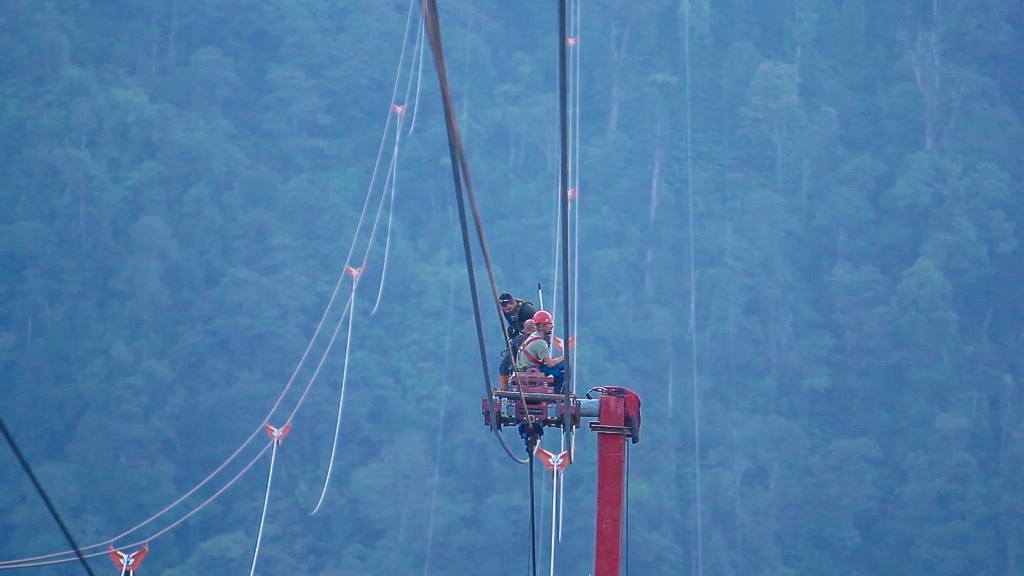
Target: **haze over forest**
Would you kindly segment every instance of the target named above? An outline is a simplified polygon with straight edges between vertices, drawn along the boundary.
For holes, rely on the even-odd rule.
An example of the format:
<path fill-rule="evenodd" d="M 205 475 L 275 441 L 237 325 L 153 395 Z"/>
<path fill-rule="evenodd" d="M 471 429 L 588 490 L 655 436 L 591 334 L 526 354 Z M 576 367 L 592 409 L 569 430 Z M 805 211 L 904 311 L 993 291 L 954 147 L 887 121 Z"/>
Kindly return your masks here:
<path fill-rule="evenodd" d="M 1014 0 L 583 0 L 580 9 L 578 389 L 615 384 L 637 390 L 644 402 L 644 441 L 631 449 L 628 564 L 634 575 L 697 574 L 696 470 L 701 469 L 701 575 L 1024 575 L 1024 266 L 1021 256 L 1024 193 L 1024 3 Z M 259 426 L 303 355 L 346 262 L 385 127 L 410 4 L 391 0 L 3 0 L 0 7 L 0 411 L 80 544 L 100 543 L 152 515 L 203 479 Z M 428 50 L 414 125 L 407 109 L 396 175 L 387 272 L 376 313 L 389 201 L 356 299 L 339 445 L 322 510 L 307 517 L 327 474 L 342 378 L 347 321 L 277 458 L 257 574 L 383 575 L 522 575 L 528 567 L 528 478 L 487 432 L 480 415 L 481 371 L 455 212 L 439 89 Z M 558 144 L 556 1 L 438 0 L 449 75 L 499 286 L 536 303 L 538 281 L 552 296 Z M 266 453 L 240 481 L 187 522 L 153 541 L 139 575 L 244 574 L 252 560 L 270 463 Z M 0 562 L 65 549 L 65 542 L 9 450 L 0 448 Z M 564 538 L 557 550 L 557 575 L 587 576 L 593 563 L 595 441 L 583 427 L 577 461 L 567 474 Z M 186 503 L 200 504 L 265 446 L 261 436 L 227 471 Z M 271 424 L 283 422 L 316 365 L 307 363 Z M 418 25 L 414 4 L 396 102 L 402 102 Z M 494 372 L 502 335 L 489 306 L 485 318 Z M 44 576 L 82 573 L 69 563 L 11 572 Z M 549 526 L 550 482 L 539 478 L 541 533 Z M 179 513 L 118 543 L 143 540 Z M 330 334 L 344 306 L 335 304 L 324 323 Z M 98 573 L 114 573 L 107 557 L 90 561 Z M 370 219 L 388 167 L 386 149 Z M 690 314 L 692 264 L 696 315 Z"/>

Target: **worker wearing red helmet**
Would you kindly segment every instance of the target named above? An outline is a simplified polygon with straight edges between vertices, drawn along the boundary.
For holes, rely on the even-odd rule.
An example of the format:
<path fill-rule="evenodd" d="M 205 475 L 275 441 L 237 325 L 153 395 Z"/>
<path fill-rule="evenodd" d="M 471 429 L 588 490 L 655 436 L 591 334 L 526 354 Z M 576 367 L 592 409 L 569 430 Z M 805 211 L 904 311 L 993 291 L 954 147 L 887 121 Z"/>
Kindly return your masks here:
<path fill-rule="evenodd" d="M 518 372 L 530 368 L 538 368 L 545 374 L 556 377 L 556 388 L 560 388 L 564 377 L 564 357 L 551 357 L 547 338 L 551 335 L 553 328 L 553 317 L 549 312 L 541 310 L 535 313 L 533 319 L 536 329 L 520 346 L 516 364 Z"/>

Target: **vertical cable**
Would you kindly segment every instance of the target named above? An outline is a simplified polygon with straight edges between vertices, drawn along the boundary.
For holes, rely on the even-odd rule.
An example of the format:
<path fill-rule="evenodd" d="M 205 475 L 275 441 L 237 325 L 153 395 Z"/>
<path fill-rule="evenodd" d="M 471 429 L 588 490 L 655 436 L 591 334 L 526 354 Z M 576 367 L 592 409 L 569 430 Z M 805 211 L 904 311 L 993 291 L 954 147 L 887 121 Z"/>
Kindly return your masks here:
<path fill-rule="evenodd" d="M 308 515 L 313 515 L 317 513 L 323 504 L 332 474 L 338 442 L 342 412 L 344 403 L 351 341 L 355 304 L 355 299 L 356 289 L 359 281 L 358 278 L 353 278 L 352 292 L 350 297 L 351 309 L 349 316 L 349 320 L 344 364 L 342 374 L 342 381 L 333 443 L 327 472 L 322 490 L 317 503 Z"/>
<path fill-rule="evenodd" d="M 271 487 L 271 484 L 273 475 L 277 448 L 279 444 L 279 439 L 274 438 L 271 456 L 270 469 L 268 475 L 267 485 L 256 542 L 254 553 L 249 576 L 253 576 L 254 574 L 262 538 Z"/>
<path fill-rule="evenodd" d="M 692 162 L 691 92 L 689 0 L 682 0 L 684 9 L 685 88 L 686 128 L 686 151 L 688 199 L 690 302 L 690 329 L 693 399 L 693 418 L 695 474 L 697 546 L 697 576 L 703 576 L 702 500 L 700 442 L 700 400 L 697 365 L 696 322 L 696 297 L 694 243 L 694 216 Z"/>
<path fill-rule="evenodd" d="M 413 112 L 408 134 L 412 134 L 417 116 L 421 90 L 421 84 L 423 65 L 424 54 L 426 49 L 425 42 L 421 42 L 424 32 L 423 16 L 421 11 L 418 36 L 419 52 L 419 60 Z"/>
<path fill-rule="evenodd" d="M 529 484 L 530 498 L 530 540 L 531 558 L 532 576 L 537 576 L 536 530 L 535 515 L 535 483 L 534 464 L 535 458 L 534 451 L 531 449 L 529 457 L 529 468 L 530 480 Z"/>
<path fill-rule="evenodd" d="M 560 474 L 557 465 L 553 471 L 552 515 L 552 519 L 550 549 L 550 567 L 549 576 L 554 576 L 555 566 L 555 550 L 557 531 L 560 519 L 557 514 L 558 505 L 562 502 L 559 493 L 561 486 L 559 482 L 559 476 Z"/>
<path fill-rule="evenodd" d="M 435 456 L 435 465 L 429 515 L 424 570 L 424 576 L 429 576 L 431 550 L 433 541 L 434 518 L 439 479 L 440 461 L 442 453 L 446 396 L 446 384 L 449 370 L 451 337 L 454 313 L 454 295 L 455 291 L 456 263 L 454 262 L 457 237 L 455 236 L 453 227 L 452 231 L 453 249 L 450 277 L 449 296 L 449 306 L 445 344 L 445 354 L 441 382 L 441 396 L 438 423 L 437 444 Z M 449 204 L 449 220 L 451 220 L 451 210 Z"/>
<path fill-rule="evenodd" d="M 558 33 L 559 55 L 559 97 L 560 119 L 560 170 L 559 189 L 561 212 L 560 220 L 562 229 L 561 239 L 563 315 L 563 352 L 567 351 L 569 334 L 571 305 L 570 296 L 569 225 L 569 216 L 568 183 L 569 179 L 568 162 L 569 158 L 567 60 L 567 0 L 559 0 L 559 28 Z M 567 412 L 571 401 L 572 385 L 571 378 L 566 378 L 563 388 L 565 406 Z M 563 435 L 570 442 L 571 426 L 568 422 L 563 422 Z"/>

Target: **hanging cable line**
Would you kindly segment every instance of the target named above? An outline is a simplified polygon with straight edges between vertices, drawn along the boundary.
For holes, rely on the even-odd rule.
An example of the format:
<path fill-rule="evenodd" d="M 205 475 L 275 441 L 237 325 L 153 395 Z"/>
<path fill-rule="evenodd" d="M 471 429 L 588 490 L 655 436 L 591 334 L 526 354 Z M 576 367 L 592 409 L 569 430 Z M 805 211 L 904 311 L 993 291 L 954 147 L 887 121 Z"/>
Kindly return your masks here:
<path fill-rule="evenodd" d="M 559 62 L 560 151 L 561 157 L 560 167 L 559 190 L 562 233 L 561 238 L 563 317 L 563 329 L 565 348 L 568 349 L 571 305 L 570 295 L 569 242 L 569 176 L 568 165 L 569 159 L 567 57 L 568 44 L 567 39 L 567 0 L 559 0 L 559 24 L 558 28 Z M 572 379 L 568 377 L 564 387 L 565 406 L 570 405 L 573 386 Z M 571 444 L 572 426 L 563 426 L 563 433 L 567 444 Z"/>
<path fill-rule="evenodd" d="M 432 483 L 432 489 L 429 510 L 424 568 L 424 576 L 429 576 L 430 565 L 433 537 L 435 509 L 439 483 L 440 463 L 442 452 L 445 427 L 444 419 L 446 406 L 447 386 L 451 349 L 451 338 L 454 316 L 454 303 L 456 268 L 454 259 L 457 237 L 452 233 L 453 262 L 450 268 L 449 289 L 449 298 L 446 335 L 444 350 L 444 360 L 441 381 L 440 379 L 441 389 L 435 456 L 435 464 Z M 449 216 L 451 220 L 451 213 L 449 208 Z"/>
<path fill-rule="evenodd" d="M 421 76 L 422 68 L 423 37 L 422 32 L 422 14 L 421 12 L 419 29 L 411 58 L 411 62 L 403 104 L 392 103 L 392 110 L 398 117 L 393 151 L 389 175 L 390 187 L 385 182 L 382 203 L 385 196 L 390 196 L 390 204 L 388 215 L 386 238 L 384 249 L 384 255 L 378 292 L 374 306 L 370 314 L 374 315 L 377 311 L 382 297 L 389 260 L 390 244 L 395 204 L 399 148 L 405 117 L 409 104 L 412 91 L 412 81 L 417 63 L 417 51 L 421 56 L 419 64 Z M 414 105 L 418 105 L 419 88 L 417 88 L 417 101 Z"/>
<path fill-rule="evenodd" d="M 323 487 L 319 496 L 318 501 L 309 515 L 317 514 L 322 505 L 331 479 L 338 443 L 342 412 L 344 403 L 349 362 L 350 351 L 354 313 L 349 315 L 348 333 L 346 340 L 346 349 L 342 375 L 342 381 L 333 442 L 327 471 Z M 354 308 L 356 289 L 358 282 L 358 277 L 353 280 L 351 300 Z"/>
<path fill-rule="evenodd" d="M 484 379 L 485 397 L 490 397 L 492 388 L 474 267 L 462 184 L 465 180 L 465 192 L 472 208 L 478 237 L 493 295 L 493 301 L 498 314 L 500 325 L 504 333 L 505 319 L 498 305 L 498 293 L 480 217 L 462 145 L 449 88 L 443 53 L 435 0 L 423 0 L 422 4 L 427 33 L 430 39 L 441 90 L 450 155 L 466 264 Z M 518 463 L 527 464 L 528 460 L 517 456 L 512 452 L 496 424 L 497 420 L 493 405 L 489 404 L 491 429 L 507 454 Z M 510 345 L 506 338 L 506 346 L 511 355 Z"/>
<path fill-rule="evenodd" d="M 685 69 L 686 133 L 686 143 L 688 218 L 689 231 L 688 235 L 689 257 L 690 295 L 689 302 L 690 314 L 689 335 L 691 343 L 691 363 L 692 369 L 694 452 L 695 470 L 697 557 L 698 576 L 703 576 L 702 499 L 700 441 L 700 401 L 697 366 L 696 321 L 696 294 L 694 248 L 694 239 L 692 155 L 691 105 L 689 19 L 689 0 L 683 0 Z"/>
<path fill-rule="evenodd" d="M 92 570 L 63 520 L 50 499 L 42 485 L 36 476 L 29 463 L 18 446 L 2 418 L 0 416 L 0 429 L 16 458 L 31 482 L 67 541 L 74 550 L 77 560 L 81 562 L 84 569 L 91 576 L 95 576 Z"/>
<path fill-rule="evenodd" d="M 531 558 L 532 576 L 537 576 L 537 562 L 536 539 L 535 504 L 535 478 L 534 467 L 535 455 L 531 452 L 529 456 L 529 470 L 530 478 L 529 483 L 530 505 L 530 540 Z"/>
<path fill-rule="evenodd" d="M 193 509 L 167 526 L 156 532 L 145 539 L 136 541 L 122 547 L 126 548 L 134 548 L 145 544 L 160 537 L 189 519 L 216 499 L 247 473 L 258 460 L 272 447 L 269 442 L 265 447 L 223 486 L 213 494 Z M 7 561 L 4 565 L 0 565 L 0 570 L 46 566 L 76 561 L 77 558 L 46 559 L 38 557 L 36 558 L 13 561 Z M 84 559 L 107 555 L 106 551 L 83 554 Z M 47 558 L 53 558 L 52 554 Z"/>
<path fill-rule="evenodd" d="M 303 391 L 288 417 L 285 423 L 292 423 L 297 412 L 304 402 L 311 389 L 313 382 L 315 382 L 322 368 L 325 363 L 329 353 L 335 342 L 341 327 L 347 316 L 351 320 L 354 295 L 354 290 L 351 292 L 347 302 L 328 342 L 327 346 L 316 367 L 306 387 Z"/>
<path fill-rule="evenodd" d="M 197 492 L 217 476 L 247 448 L 261 431 L 263 422 L 269 420 L 281 405 L 299 375 L 322 331 L 327 318 L 334 305 L 346 274 L 344 270 L 339 276 L 323 313 L 300 359 L 284 387 L 260 424 L 220 465 L 183 495 L 145 520 L 112 538 L 83 547 L 82 552 L 110 545 L 119 540 L 136 532 L 167 514 Z M 353 237 L 353 241 L 346 257 L 345 270 L 349 270 L 349 265 L 366 217 L 391 123 L 393 111 L 390 111 L 387 120 L 361 213 Z M 56 559 L 61 562 L 74 560 L 74 558 L 60 559 L 75 554 L 74 549 L 59 552 L 12 560 L 0 561 L 0 569 L 20 566 L 24 563 Z M 399 80 L 408 39 L 412 11 L 416 0 L 411 0 L 406 24 L 398 70 L 392 96 L 393 104 L 398 92 Z M 317 369 L 287 420 L 291 421 L 307 395 L 330 348 L 330 343 L 319 361 Z M 345 320 L 344 311 L 338 321 L 338 327 Z M 381 217 L 379 209 L 374 228 Z M 106 553 L 97 553 L 86 557 L 98 556 Z M 345 310 L 351 310 L 350 301 Z M 221 494 L 227 485 L 216 493 Z M 367 246 L 368 255 L 371 246 Z M 364 254 L 364 266 L 367 259 Z"/>
<path fill-rule="evenodd" d="M 418 35 L 417 44 L 419 48 L 418 67 L 417 75 L 415 96 L 413 104 L 413 112 L 408 133 L 411 135 L 415 126 L 419 104 L 424 55 L 425 51 L 424 32 L 424 23 L 422 11 L 421 11 L 418 29 Z"/>
<path fill-rule="evenodd" d="M 397 104 L 397 97 L 415 0 L 411 0 L 407 14 L 406 27 L 392 97 L 388 119 L 364 205 L 356 233 L 346 261 L 345 273 L 352 277 L 352 287 L 346 309 L 349 313 L 349 320 L 335 428 L 326 476 L 316 504 L 309 512 L 303 507 L 297 496 L 286 459 L 286 473 L 293 496 L 299 508 L 308 515 L 316 514 L 321 508 L 331 479 L 340 436 L 341 418 L 343 411 L 351 349 L 355 297 L 360 278 L 366 269 L 381 219 L 384 203 L 391 197 L 387 228 L 387 237 L 378 293 L 371 315 L 377 311 L 383 292 L 390 248 L 390 240 L 395 200 L 395 182 L 397 175 L 397 164 L 404 117 L 411 93 L 413 69 L 416 65 L 416 51 L 422 52 L 422 37 L 418 34 L 410 60 L 411 64 L 403 104 Z M 387 135 L 392 115 L 397 118 L 392 153 L 373 224 L 359 268 L 350 265 L 361 226 L 365 218 Z M 345 318 L 344 312 L 336 325 L 330 341 L 310 381 L 288 419 L 291 423 L 320 370 Z"/>
<path fill-rule="evenodd" d="M 249 576 L 254 575 L 260 548 L 266 516 L 274 470 L 277 450 L 283 438 L 281 431 L 274 430 L 272 434 L 272 449 L 266 489 L 253 557 Z"/>

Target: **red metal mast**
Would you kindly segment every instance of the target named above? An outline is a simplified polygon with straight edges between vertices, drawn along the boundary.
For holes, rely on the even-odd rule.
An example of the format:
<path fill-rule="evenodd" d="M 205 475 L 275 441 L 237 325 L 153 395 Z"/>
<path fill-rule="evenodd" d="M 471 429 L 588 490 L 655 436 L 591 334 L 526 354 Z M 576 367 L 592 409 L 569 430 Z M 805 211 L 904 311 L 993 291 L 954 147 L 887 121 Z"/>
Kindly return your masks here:
<path fill-rule="evenodd" d="M 638 442 L 640 431 L 640 398 L 634 393 L 621 387 L 600 387 L 590 390 L 602 394 L 598 399 L 582 399 L 571 395 L 568 411 L 562 394 L 554 394 L 552 388 L 536 381 L 545 377 L 532 374 L 522 386 L 514 380 L 509 391 L 493 391 L 490 399 L 484 399 L 482 412 L 486 423 L 490 425 L 491 410 L 498 416 L 497 426 L 521 426 L 527 422 L 544 427 L 579 427 L 581 417 L 597 418 L 589 424 L 591 429 L 598 434 L 597 509 L 595 543 L 595 565 L 594 576 L 620 576 L 622 561 L 623 514 L 625 478 L 626 441 Z"/>
<path fill-rule="evenodd" d="M 623 508 L 626 438 L 629 429 L 625 427 L 625 403 L 623 398 L 604 394 L 600 399 L 599 421 L 590 427 L 598 433 L 598 463 L 597 508 L 595 550 L 595 567 L 594 576 L 619 576 L 621 571 L 622 551 Z"/>

